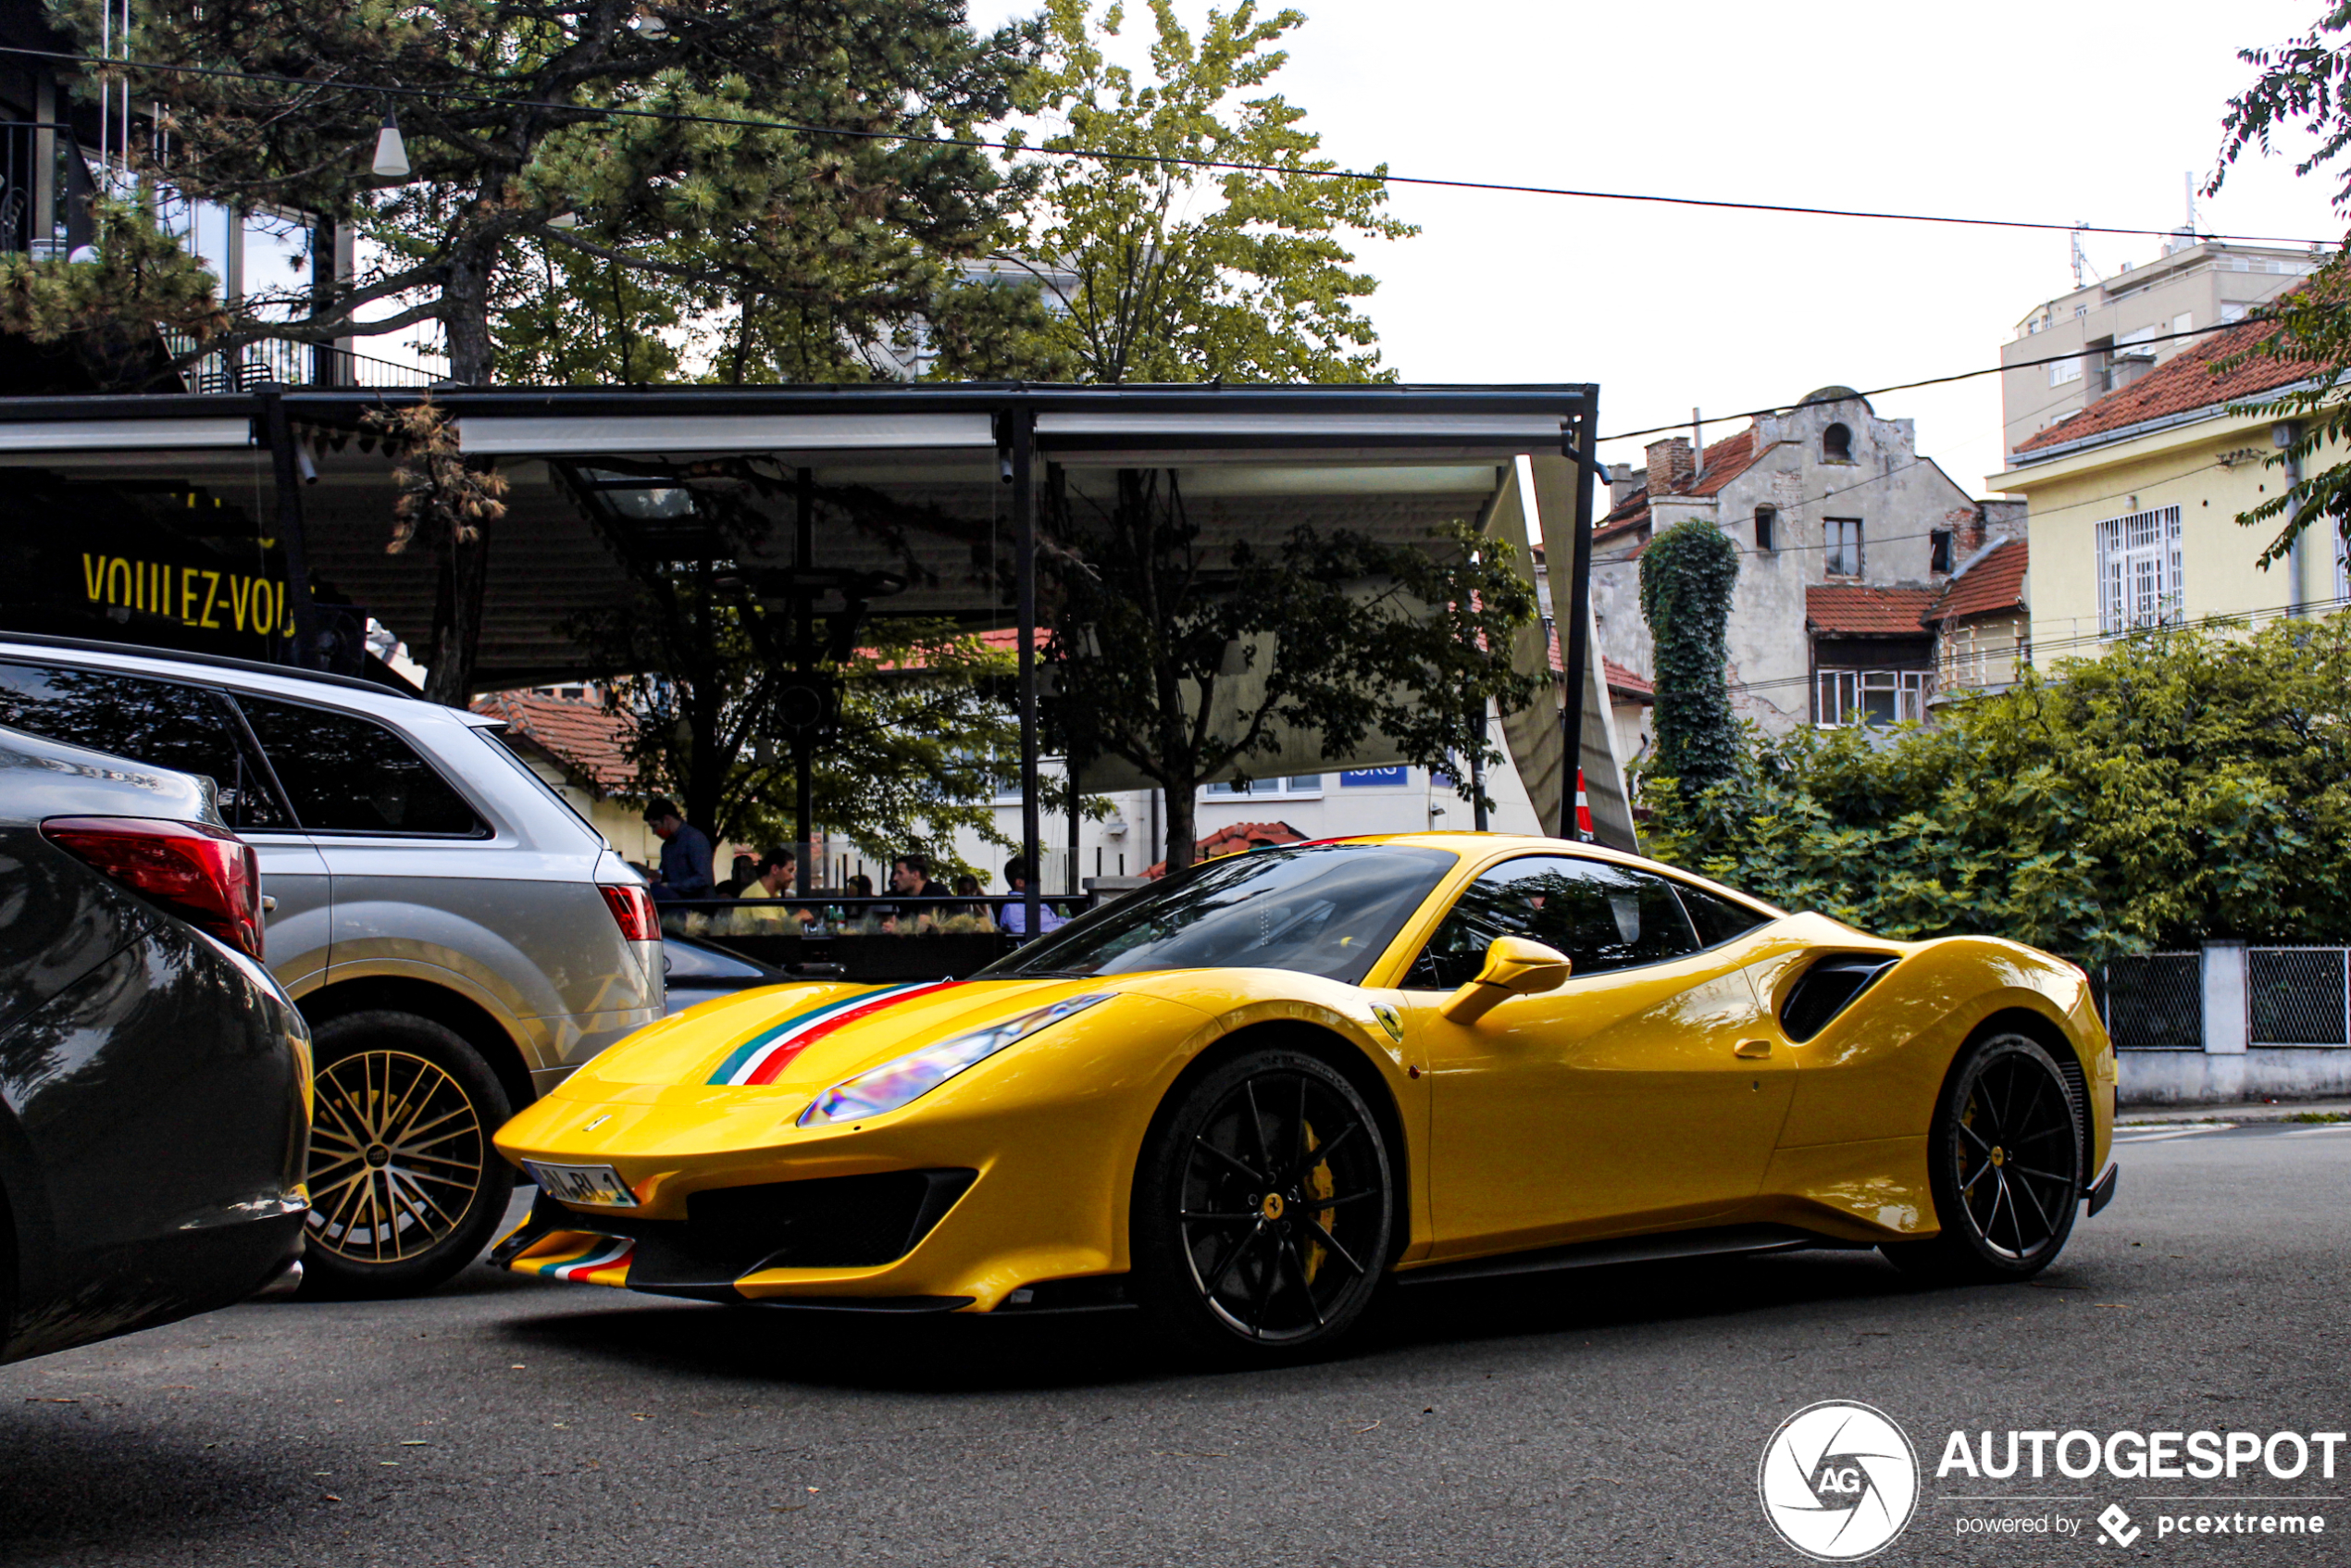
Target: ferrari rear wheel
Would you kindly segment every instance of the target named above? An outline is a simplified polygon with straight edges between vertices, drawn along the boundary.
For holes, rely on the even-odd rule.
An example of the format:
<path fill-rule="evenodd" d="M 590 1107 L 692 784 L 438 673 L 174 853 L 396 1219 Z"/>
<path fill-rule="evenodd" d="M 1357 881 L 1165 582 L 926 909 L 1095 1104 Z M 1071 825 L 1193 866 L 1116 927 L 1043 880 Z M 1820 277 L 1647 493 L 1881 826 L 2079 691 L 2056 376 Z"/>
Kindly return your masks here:
<path fill-rule="evenodd" d="M 1387 1261 L 1394 1218 L 1393 1171 L 1378 1121 L 1353 1085 L 1327 1064 L 1299 1052 L 1270 1050 L 1250 1052 L 1214 1068 L 1182 1090 L 1143 1152 L 1134 1200 L 1132 1248 L 1140 1300 L 1160 1326 L 1191 1354 L 1229 1362 L 1279 1362 L 1322 1352 L 1353 1327 L 1376 1292 Z"/>
<path fill-rule="evenodd" d="M 1909 1272 L 1954 1282 L 2019 1280 L 2036 1275 L 2059 1255 L 2069 1238 L 2084 1187 L 2082 1107 L 2070 1080 L 2044 1045 L 2021 1034 L 2001 1032 L 1971 1043 L 1954 1065 L 1938 1105 L 1929 1141 L 1929 1175 L 1942 1233 L 1933 1240 L 1886 1245 L 1885 1255 Z"/>

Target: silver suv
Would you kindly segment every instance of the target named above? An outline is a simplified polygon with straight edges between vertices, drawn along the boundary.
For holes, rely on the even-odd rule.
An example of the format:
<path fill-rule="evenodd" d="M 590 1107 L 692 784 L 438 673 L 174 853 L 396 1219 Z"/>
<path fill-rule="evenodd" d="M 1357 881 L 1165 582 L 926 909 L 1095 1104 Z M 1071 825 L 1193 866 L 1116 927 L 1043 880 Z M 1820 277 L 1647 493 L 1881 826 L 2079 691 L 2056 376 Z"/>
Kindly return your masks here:
<path fill-rule="evenodd" d="M 305 1290 L 385 1296 L 432 1288 L 479 1253 L 506 1208 L 514 1176 L 489 1142 L 499 1125 L 583 1061 L 664 1012 L 663 952 L 653 906 L 641 877 L 497 737 L 498 723 L 358 680 L 237 660 L 19 634 L 0 635 L 0 725 L 215 780 L 224 818 L 257 851 L 267 904 L 266 961 L 308 1019 L 315 1039 L 317 1099 L 310 1158 Z"/>

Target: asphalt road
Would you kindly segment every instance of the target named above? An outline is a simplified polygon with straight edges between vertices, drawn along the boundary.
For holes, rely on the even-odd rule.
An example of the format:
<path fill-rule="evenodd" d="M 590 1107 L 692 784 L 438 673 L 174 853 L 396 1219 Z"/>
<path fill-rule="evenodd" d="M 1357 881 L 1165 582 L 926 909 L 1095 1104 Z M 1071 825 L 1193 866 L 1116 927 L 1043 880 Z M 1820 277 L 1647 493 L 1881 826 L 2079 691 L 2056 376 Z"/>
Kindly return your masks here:
<path fill-rule="evenodd" d="M 1951 1429 L 2343 1430 L 2351 1426 L 2351 1307 L 2343 1243 L 2351 1127 L 2131 1133 L 2120 1197 L 2032 1287 L 1915 1289 L 1871 1253 L 1797 1254 L 1437 1288 L 1400 1298 L 1348 1359 L 1269 1375 L 1199 1375 L 1163 1364 L 1123 1321 L 892 1324 L 874 1330 L 517 1280 L 479 1268 L 428 1300 L 254 1306 L 0 1371 L 0 1560 L 68 1563 L 587 1564 L 1796 1564 L 1758 1506 L 1758 1458 L 1780 1422 L 1813 1400 L 1862 1400 L 1893 1416 L 1922 1452 L 1922 1498 L 1909 1528 L 1875 1562 L 2155 1561 L 2283 1563 L 2351 1561 L 2351 1482 L 1970 1481 L 1934 1474 Z M 2147 1495 L 2295 1497 L 2337 1530 L 2325 1537 L 2158 1537 Z M 1960 1518 L 2073 1518 L 2078 1536 L 1960 1537 Z M 2127 1552 L 2098 1542 L 2095 1514 L 2119 1501 L 2144 1532 Z"/>

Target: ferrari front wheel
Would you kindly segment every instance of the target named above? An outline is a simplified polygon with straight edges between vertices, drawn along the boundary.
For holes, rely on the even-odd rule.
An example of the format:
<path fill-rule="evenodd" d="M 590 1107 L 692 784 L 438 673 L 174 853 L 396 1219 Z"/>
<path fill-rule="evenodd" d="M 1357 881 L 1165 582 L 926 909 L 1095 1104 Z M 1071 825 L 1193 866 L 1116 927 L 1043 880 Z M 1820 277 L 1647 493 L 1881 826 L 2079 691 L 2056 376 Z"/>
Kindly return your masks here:
<path fill-rule="evenodd" d="M 1972 1042 L 1955 1063 L 1938 1104 L 1929 1139 L 1929 1178 L 1942 1232 L 1931 1240 L 1886 1245 L 1881 1249 L 1890 1260 L 1909 1273 L 1957 1283 L 2029 1279 L 2054 1260 L 2069 1238 L 2083 1188 L 2083 1110 L 2072 1084 L 2045 1046 L 2022 1034 L 2000 1033 Z"/>
<path fill-rule="evenodd" d="M 1294 1051 L 1264 1049 L 1223 1063 L 1183 1088 L 1154 1127 L 1138 1168 L 1131 1226 L 1133 1265 L 1141 1302 L 1162 1331 L 1192 1355 L 1228 1362 L 1280 1362 L 1322 1352 L 1353 1328 L 1378 1288 L 1389 1252 L 1395 1205 L 1391 1161 L 1379 1123 L 1361 1093 L 1345 1076 L 1320 1059 Z"/>

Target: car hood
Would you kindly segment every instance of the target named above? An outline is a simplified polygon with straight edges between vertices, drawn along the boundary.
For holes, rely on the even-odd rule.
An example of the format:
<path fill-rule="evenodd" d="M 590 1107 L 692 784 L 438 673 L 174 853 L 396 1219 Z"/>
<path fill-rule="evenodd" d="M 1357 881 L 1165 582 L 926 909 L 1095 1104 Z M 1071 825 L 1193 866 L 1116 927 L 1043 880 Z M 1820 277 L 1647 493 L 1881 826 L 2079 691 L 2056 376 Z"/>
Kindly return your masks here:
<path fill-rule="evenodd" d="M 650 1088 L 732 1088 L 750 1094 L 807 1096 L 909 1051 L 988 1027 L 1069 998 L 1129 991 L 1142 977 L 1097 979 L 994 979 L 875 986 L 815 983 L 762 988 L 708 1002 L 648 1027 L 594 1058 L 554 1091 L 560 1098 L 581 1101 L 637 1100 Z"/>

